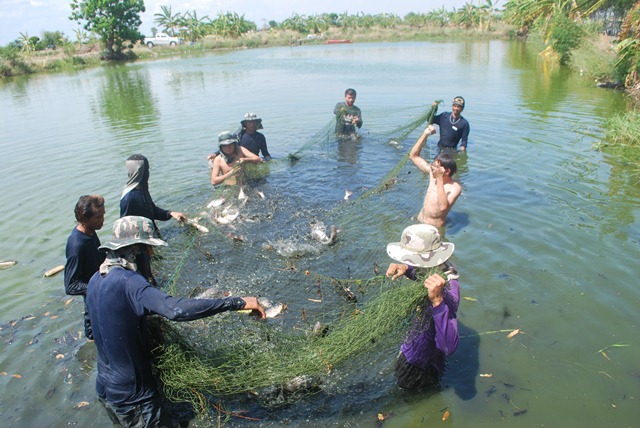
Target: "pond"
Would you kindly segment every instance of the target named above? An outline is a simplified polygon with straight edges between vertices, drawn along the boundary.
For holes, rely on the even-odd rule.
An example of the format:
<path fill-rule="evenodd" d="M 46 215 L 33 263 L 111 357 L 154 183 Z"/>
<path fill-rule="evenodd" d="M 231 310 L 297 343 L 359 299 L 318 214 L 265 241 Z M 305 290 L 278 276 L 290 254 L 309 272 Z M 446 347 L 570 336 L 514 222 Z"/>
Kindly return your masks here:
<path fill-rule="evenodd" d="M 262 119 L 273 162 L 247 191 L 249 199 L 235 228 L 209 224 L 212 233 L 199 238 L 192 252 L 193 231 L 172 221 L 159 225 L 169 245 L 156 266 L 161 284 L 184 296 L 197 286 L 213 286 L 241 293 L 266 295 L 289 306 L 280 318 L 299 321 L 302 308 L 313 311 L 313 274 L 306 281 L 302 271 L 335 278 L 370 278 L 374 264 L 384 270 L 390 261 L 384 247 L 415 221 L 428 180 L 403 158 L 426 125 L 414 123 L 435 100 L 445 100 L 439 111 L 449 111 L 452 98 L 461 94 L 468 102 L 463 114 L 472 126 L 467 154 L 456 154 L 463 192 L 449 216 L 445 239 L 456 244 L 454 260 L 461 274 L 460 346 L 449 362 L 439 393 L 406 395 L 393 387 L 393 353 L 376 349 L 349 363 L 337 370 L 346 381 L 325 392 L 282 407 L 266 410 L 250 398 L 224 403 L 230 411 L 246 408 L 259 422 L 232 417 L 229 426 L 376 426 L 378 413 L 385 415 L 384 427 L 463 426 L 492 427 L 501 422 L 521 426 L 633 426 L 640 418 L 637 401 L 640 391 L 638 309 L 640 302 L 638 283 L 640 185 L 624 159 L 611 157 L 592 149 L 604 136 L 603 119 L 626 108 L 623 93 L 595 88 L 592 82 L 544 61 L 531 46 L 509 41 L 419 42 L 302 46 L 209 53 L 65 73 L 8 79 L 0 81 L 0 167 L 3 174 L 3 192 L 0 196 L 0 260 L 17 260 L 17 265 L 0 271 L 0 339 L 2 343 L 0 418 L 4 426 L 111 426 L 95 395 L 95 349 L 82 335 L 82 300 L 64 295 L 62 274 L 45 279 L 44 271 L 65 262 L 65 241 L 74 226 L 73 208 L 80 194 L 99 193 L 106 197 L 106 222 L 99 235 L 104 242 L 119 211 L 119 197 L 127 178 L 123 160 L 135 152 L 148 156 L 151 166 L 150 192 L 159 206 L 197 217 L 218 194 L 210 186 L 207 155 L 215 151 L 218 132 L 236 129 L 245 112 L 256 112 Z M 344 144 L 330 138 L 334 108 L 347 87 L 355 87 L 364 122 L 361 141 Z M 341 229 L 335 246 L 322 247 L 309 240 L 309 223 L 317 219 Z M 431 137 L 424 155 L 434 156 L 435 137 Z M 326 288 L 324 299 L 341 304 Z M 187 260 L 176 280 L 180 260 Z"/>

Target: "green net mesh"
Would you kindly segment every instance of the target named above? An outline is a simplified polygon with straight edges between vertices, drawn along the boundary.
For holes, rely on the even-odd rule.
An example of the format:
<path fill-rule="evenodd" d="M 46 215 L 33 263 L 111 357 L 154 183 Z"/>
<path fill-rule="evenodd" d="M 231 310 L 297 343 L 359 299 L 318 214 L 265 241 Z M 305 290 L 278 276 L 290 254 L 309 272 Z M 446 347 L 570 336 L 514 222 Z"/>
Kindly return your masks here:
<path fill-rule="evenodd" d="M 386 253 L 386 243 L 397 241 L 403 228 L 415 221 L 412 217 L 418 212 L 427 179 L 414 168 L 407 167 L 408 151 L 414 141 L 406 141 L 413 131 L 429 122 L 435 109 L 409 108 L 391 114 L 368 112 L 367 117 L 379 127 L 370 127 L 360 139 L 336 140 L 333 120 L 295 152 L 261 165 L 245 165 L 246 173 L 239 186 L 221 186 L 212 192 L 210 201 L 193 201 L 199 224 L 209 229 L 207 234 L 195 229 L 168 228 L 163 231 L 170 244 L 154 263 L 158 280 L 171 295 L 188 297 L 263 296 L 274 311 L 283 308 L 278 316 L 260 322 L 247 314 L 232 312 L 186 323 L 162 323 L 162 342 L 155 352 L 159 374 L 167 397 L 192 403 L 198 412 L 210 411 L 212 398 L 250 392 L 268 406 L 296 400 L 336 382 L 349 383 L 356 366 L 353 360 L 377 359 L 390 366 L 412 318 L 426 297 L 421 281 L 390 281 L 383 276 L 390 261 Z M 337 239 L 329 244 L 314 239 L 313 228 L 330 233 L 330 224 L 338 228 Z M 276 392 L 280 400 L 269 400 Z"/>

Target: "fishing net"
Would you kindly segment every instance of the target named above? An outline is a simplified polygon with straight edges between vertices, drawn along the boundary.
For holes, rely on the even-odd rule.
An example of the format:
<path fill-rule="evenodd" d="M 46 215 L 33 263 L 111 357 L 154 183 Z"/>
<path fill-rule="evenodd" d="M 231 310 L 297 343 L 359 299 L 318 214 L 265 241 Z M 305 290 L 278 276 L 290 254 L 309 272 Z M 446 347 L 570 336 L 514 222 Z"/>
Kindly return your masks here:
<path fill-rule="evenodd" d="M 368 112 L 368 121 L 377 124 L 359 139 L 336 140 L 333 120 L 295 152 L 261 165 L 246 165 L 246 174 L 239 186 L 221 186 L 212 193 L 210 201 L 201 201 L 197 223 L 209 230 L 168 228 L 163 231 L 170 244 L 154 263 L 159 281 L 172 295 L 188 297 L 261 296 L 276 316 L 260 322 L 248 314 L 230 312 L 187 323 L 162 323 L 162 339 L 156 351 L 157 367 L 166 395 L 173 400 L 190 402 L 199 413 L 209 412 L 213 398 L 251 392 L 266 407 L 289 403 L 314 392 L 338 390 L 341 385 L 375 376 L 381 371 L 370 367 L 390 367 L 417 308 L 423 304 L 427 296 L 421 281 L 390 281 L 383 276 L 390 261 L 386 253 L 386 244 L 397 240 L 419 209 L 426 184 L 425 176 L 406 165 L 412 141 L 406 141 L 413 131 L 430 120 L 435 109 L 407 108 L 393 114 Z M 331 239 L 330 224 L 338 230 L 337 239 Z"/>

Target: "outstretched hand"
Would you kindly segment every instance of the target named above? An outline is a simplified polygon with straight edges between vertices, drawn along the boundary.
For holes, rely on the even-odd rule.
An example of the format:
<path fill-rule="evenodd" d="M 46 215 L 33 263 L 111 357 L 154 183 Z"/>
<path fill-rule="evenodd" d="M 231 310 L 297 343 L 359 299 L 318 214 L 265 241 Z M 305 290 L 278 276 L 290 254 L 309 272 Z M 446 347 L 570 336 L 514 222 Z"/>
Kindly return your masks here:
<path fill-rule="evenodd" d="M 172 218 L 182 223 L 187 221 L 187 218 L 183 213 L 179 212 L 173 212 L 173 210 L 170 214 Z"/>
<path fill-rule="evenodd" d="M 263 319 L 267 317 L 263 308 L 255 297 L 241 297 L 245 301 L 245 305 L 242 310 L 252 310 L 251 314 L 259 315 L 259 319 Z"/>

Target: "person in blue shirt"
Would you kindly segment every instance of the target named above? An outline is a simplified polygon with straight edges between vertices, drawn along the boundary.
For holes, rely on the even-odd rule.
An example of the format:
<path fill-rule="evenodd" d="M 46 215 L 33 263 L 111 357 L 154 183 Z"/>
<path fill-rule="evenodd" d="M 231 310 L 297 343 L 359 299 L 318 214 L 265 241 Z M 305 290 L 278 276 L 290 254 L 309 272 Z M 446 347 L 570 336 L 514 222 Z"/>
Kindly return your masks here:
<path fill-rule="evenodd" d="M 241 147 L 244 147 L 256 155 L 262 155 L 263 160 L 267 161 L 271 160 L 271 156 L 268 151 L 266 139 L 264 135 L 256 130 L 263 129 L 262 123 L 262 119 L 258 117 L 255 113 L 246 113 L 241 123 L 242 128 L 237 136 Z"/>
<path fill-rule="evenodd" d="M 64 272 L 64 283 L 66 295 L 80 295 L 85 299 L 88 282 L 104 260 L 104 254 L 97 249 L 101 243 L 96 231 L 102 229 L 105 214 L 104 199 L 101 195 L 82 195 L 75 205 L 74 212 L 77 224 L 72 231 L 67 241 L 66 248 L 66 262 Z M 85 305 L 84 314 L 84 327 L 85 335 L 89 341 L 93 339 L 91 324 Z"/>
<path fill-rule="evenodd" d="M 112 422 L 125 427 L 172 427 L 176 425 L 171 415 L 163 404 L 149 358 L 149 339 L 146 323 L 147 317 L 155 314 L 174 321 L 188 321 L 211 316 L 226 311 L 249 310 L 264 318 L 265 312 L 255 297 L 230 297 L 219 299 L 197 299 L 175 298 L 154 287 L 139 273 L 140 253 L 153 254 L 153 247 L 168 245 L 158 238 L 151 220 L 140 216 L 127 216 L 117 220 L 114 224 L 112 237 L 99 248 L 107 252 L 105 260 L 88 284 L 86 302 L 92 323 L 97 351 L 97 370 L 96 389 L 99 400 L 104 406 Z M 142 259 L 147 264 L 150 257 Z"/>
<path fill-rule="evenodd" d="M 439 149 L 446 148 L 456 149 L 460 143 L 460 151 L 466 151 L 470 129 L 469 123 L 461 114 L 465 106 L 465 101 L 463 97 L 458 96 L 453 99 L 452 112 L 444 112 L 435 116 L 433 123 L 426 128 L 432 135 L 436 130 L 434 124 L 438 125 L 440 130 L 440 138 L 438 142 Z M 436 101 L 431 105 L 437 105 Z"/>

